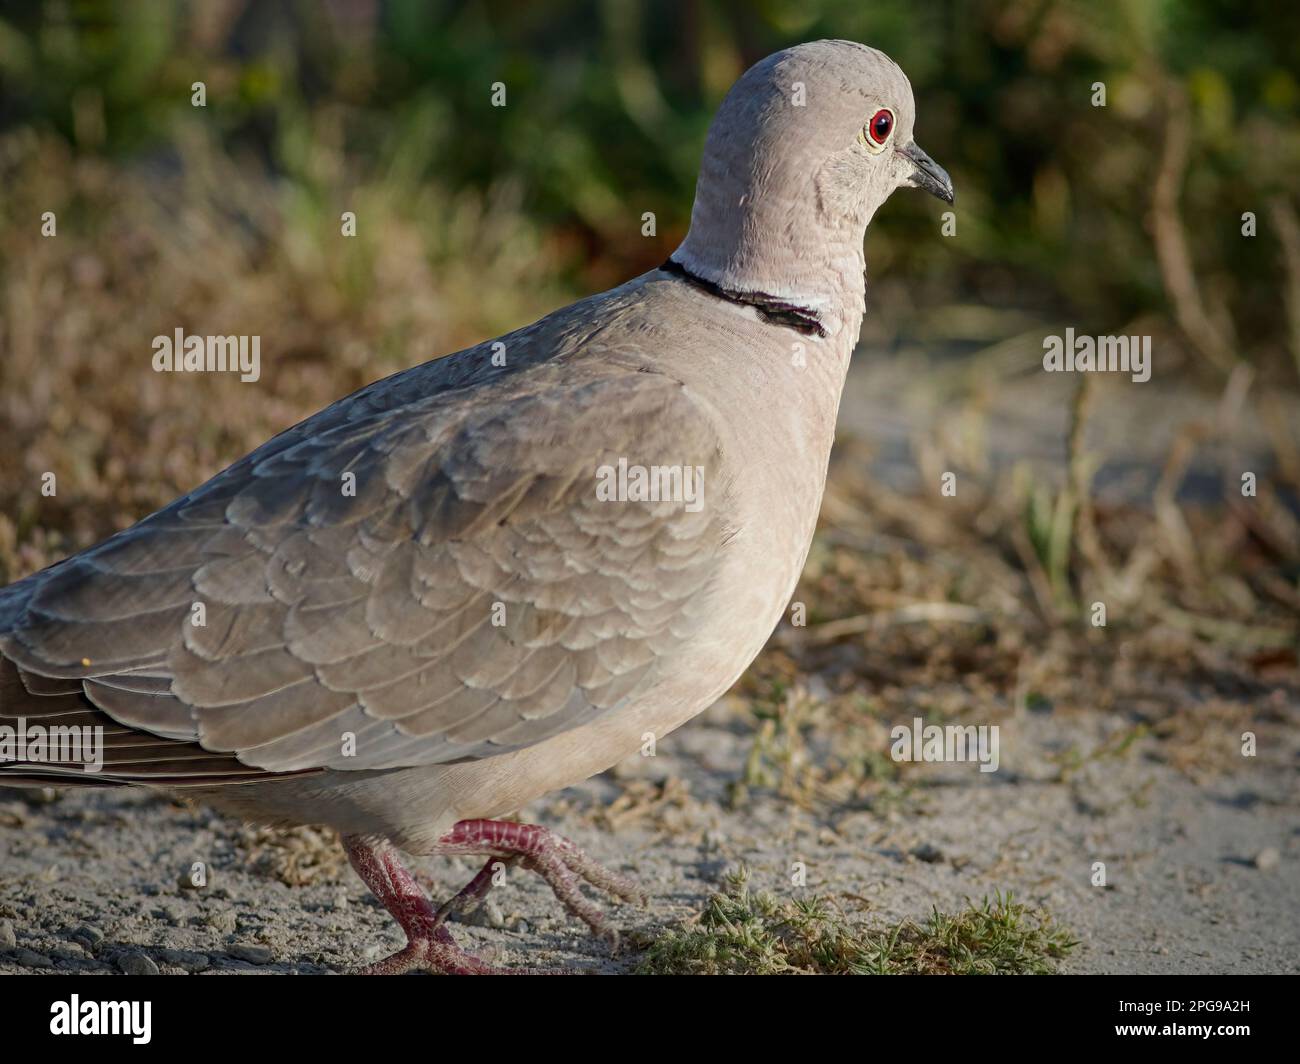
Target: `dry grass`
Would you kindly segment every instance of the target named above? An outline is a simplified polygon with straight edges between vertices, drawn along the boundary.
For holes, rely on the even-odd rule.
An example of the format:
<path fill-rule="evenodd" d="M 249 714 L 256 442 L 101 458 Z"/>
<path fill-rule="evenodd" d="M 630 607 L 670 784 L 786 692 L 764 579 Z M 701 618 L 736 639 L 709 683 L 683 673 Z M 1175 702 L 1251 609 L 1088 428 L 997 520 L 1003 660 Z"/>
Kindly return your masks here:
<path fill-rule="evenodd" d="M 246 867 L 253 873 L 277 880 L 289 886 L 302 886 L 318 882 L 337 882 L 343 878 L 348 868 L 348 862 L 335 832 L 322 828 L 303 827 L 281 830 L 243 825 L 241 829 L 242 858 Z"/>
<path fill-rule="evenodd" d="M 1062 781 L 1089 762 L 1142 755 L 1169 763 L 1195 779 L 1240 768 L 1243 732 L 1259 733 L 1259 758 L 1285 765 L 1286 743 L 1268 742 L 1296 724 L 1300 707 L 1300 617 L 1296 587 L 1300 556 L 1296 519 L 1266 483 L 1253 500 L 1196 506 L 1174 500 L 1187 456 L 1172 455 L 1153 506 L 1103 504 L 1089 497 L 1086 476 L 1056 488 L 1028 481 L 1023 467 L 997 478 L 965 477 L 961 498 L 899 494 L 869 476 L 870 454 L 845 440 L 833 463 L 819 534 L 795 599 L 810 607 L 807 627 L 782 626 L 740 688 L 755 706 L 756 738 L 744 782 L 810 805 L 887 797 L 915 778 L 916 766 L 888 761 L 888 726 L 900 721 L 1010 723 L 1032 714 L 1051 714 L 1061 721 L 1108 718 L 1122 723 L 1100 738 L 1054 754 L 1054 778 Z M 1092 624 L 1094 602 L 1107 604 L 1105 627 Z M 1300 486 L 1281 471 L 1276 484 L 1295 492 Z"/>

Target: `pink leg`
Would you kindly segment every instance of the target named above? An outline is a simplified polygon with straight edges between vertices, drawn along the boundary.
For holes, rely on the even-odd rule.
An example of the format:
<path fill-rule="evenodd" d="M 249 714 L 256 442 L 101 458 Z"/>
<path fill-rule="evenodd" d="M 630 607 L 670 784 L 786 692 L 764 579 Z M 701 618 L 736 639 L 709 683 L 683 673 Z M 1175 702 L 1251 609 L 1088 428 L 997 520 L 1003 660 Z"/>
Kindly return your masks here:
<path fill-rule="evenodd" d="M 446 928 L 441 925 L 441 918 L 412 876 L 389 847 L 371 845 L 354 836 L 344 836 L 343 843 L 350 862 L 359 876 L 399 924 L 409 939 L 406 947 L 381 961 L 361 969 L 360 974 L 402 974 L 414 970 L 423 970 L 446 974 L 505 974 L 460 949 Z"/>
<path fill-rule="evenodd" d="M 437 852 L 449 854 L 486 854 L 492 857 L 517 860 L 542 876 L 568 911 L 588 925 L 595 933 L 617 948 L 618 933 L 608 926 L 604 914 L 583 895 L 579 887 L 579 877 L 595 887 L 626 901 L 645 904 L 645 895 L 629 880 L 606 869 L 590 858 L 571 842 L 540 826 L 505 821 L 469 820 L 459 822 L 439 840 Z M 489 862 L 462 895 L 479 885 L 479 899 L 491 885 Z M 444 909 L 457 903 L 453 898 Z"/>

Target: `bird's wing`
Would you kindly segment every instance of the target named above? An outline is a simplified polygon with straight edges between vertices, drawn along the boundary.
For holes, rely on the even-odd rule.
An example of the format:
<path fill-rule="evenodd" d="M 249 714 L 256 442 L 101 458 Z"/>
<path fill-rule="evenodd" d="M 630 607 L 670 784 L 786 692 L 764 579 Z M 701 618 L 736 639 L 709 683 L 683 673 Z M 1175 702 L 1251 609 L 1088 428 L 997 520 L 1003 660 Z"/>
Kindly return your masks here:
<path fill-rule="evenodd" d="M 607 501 L 597 496 L 599 466 L 721 468 L 713 417 L 678 381 L 632 367 L 591 362 L 581 369 L 548 362 L 494 383 L 366 409 L 332 417 L 284 433 L 189 495 L 116 536 L 0 593 L 0 652 L 11 675 L 0 675 L 0 723 L 48 708 L 72 722 L 93 711 L 108 715 L 123 755 L 103 770 L 131 780 L 162 760 L 169 780 L 197 773 L 246 779 L 249 770 L 373 769 L 481 758 L 533 744 L 616 709 L 647 686 L 698 628 L 726 529 L 723 485 L 711 482 L 700 506 L 676 501 Z"/>

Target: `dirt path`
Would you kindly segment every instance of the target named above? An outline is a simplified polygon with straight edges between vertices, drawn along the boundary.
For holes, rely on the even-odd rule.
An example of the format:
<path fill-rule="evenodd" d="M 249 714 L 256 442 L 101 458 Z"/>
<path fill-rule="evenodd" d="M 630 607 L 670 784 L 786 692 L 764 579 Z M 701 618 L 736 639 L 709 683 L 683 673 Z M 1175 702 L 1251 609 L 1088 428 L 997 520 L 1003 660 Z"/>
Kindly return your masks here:
<path fill-rule="evenodd" d="M 1083 943 L 1062 968 L 1070 972 L 1300 972 L 1299 817 L 1285 777 L 1248 772 L 1200 786 L 1141 756 L 1089 766 L 1067 783 L 1053 782 L 1043 753 L 1081 736 L 1048 717 L 1025 722 L 999 773 L 983 775 L 972 765 L 947 765 L 887 813 L 862 809 L 813 813 L 771 796 L 755 796 L 731 810 L 727 782 L 742 776 L 750 744 L 743 707 L 733 698 L 662 742 L 656 758 L 637 758 L 531 812 L 613 866 L 633 872 L 653 896 L 649 911 L 619 910 L 616 921 L 636 938 L 697 910 L 727 869 L 745 863 L 759 888 L 788 892 L 792 862 L 807 864 L 809 891 L 890 922 L 1006 889 L 1048 911 Z M 312 836 L 252 843 L 240 825 L 146 792 L 69 792 L 52 802 L 34 802 L 10 790 L 0 801 L 0 919 L 9 921 L 18 947 L 0 954 L 0 971 L 120 972 L 154 964 L 166 972 L 334 972 L 398 947 L 400 935 L 328 844 Z M 565 917 L 536 877 L 514 873 L 494 895 L 488 917 L 500 926 L 461 928 L 457 933 L 504 964 L 567 965 L 619 972 L 635 965 L 635 949 L 615 959 Z M 468 864 L 423 862 L 448 891 L 473 874 Z M 195 860 L 211 867 L 209 884 L 199 891 L 178 886 Z M 601 811 L 626 792 L 621 828 L 611 832 Z M 1108 887 L 1089 885 L 1095 860 L 1105 861 Z"/>

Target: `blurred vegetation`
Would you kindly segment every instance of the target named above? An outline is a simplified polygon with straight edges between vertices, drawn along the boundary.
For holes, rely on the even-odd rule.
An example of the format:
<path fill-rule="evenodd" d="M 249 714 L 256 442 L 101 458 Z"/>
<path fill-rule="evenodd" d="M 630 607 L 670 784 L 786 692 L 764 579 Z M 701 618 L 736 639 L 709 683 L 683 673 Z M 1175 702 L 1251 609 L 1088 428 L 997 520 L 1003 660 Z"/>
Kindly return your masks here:
<path fill-rule="evenodd" d="M 1215 380 L 1239 358 L 1288 377 L 1300 366 L 1300 235 L 1295 199 L 1300 146 L 1300 7 L 1263 0 L 871 0 L 695 0 L 538 3 L 360 0 L 315 3 L 265 0 L 50 0 L 0 7 L 0 177 L 15 181 L 15 169 L 67 167 L 87 158 L 111 162 L 123 180 L 158 185 L 222 156 L 242 181 L 257 170 L 290 232 L 309 242 L 336 237 L 339 211 L 353 208 L 375 238 L 374 212 L 394 215 L 420 241 L 416 254 L 430 270 L 465 269 L 488 215 L 500 222 L 477 281 L 507 258 L 540 263 L 490 275 L 494 288 L 548 278 L 570 295 L 610 285 L 660 262 L 685 231 L 702 137 L 718 100 L 746 65 L 781 46 L 829 35 L 860 40 L 888 51 L 910 75 L 918 98 L 918 140 L 953 173 L 959 191 L 957 236 L 936 240 L 939 204 L 899 195 L 873 226 L 867 250 L 876 310 L 905 330 L 912 307 L 1039 308 L 1095 333 L 1119 333 L 1156 315 L 1181 339 L 1189 367 Z M 376 295 L 378 260 L 392 251 L 380 241 L 342 268 L 341 292 L 352 306 Z M 466 309 L 462 341 L 548 307 L 502 293 L 498 306 Z M 1005 331 L 996 314 L 953 315 L 949 342 L 979 345 Z M 73 187 L 70 202 L 50 204 L 67 226 L 81 226 L 94 195 Z M 6 196 L 0 214 L 4 231 L 37 225 L 22 199 Z M 236 202 L 214 204 L 232 225 L 257 232 Z M 641 214 L 649 209 L 659 219 L 656 239 L 641 237 Z M 207 109 L 190 106 L 194 81 L 207 84 Z M 492 83 L 507 86 L 508 107 L 491 107 Z M 1259 236 L 1241 236 L 1246 211 L 1256 214 Z M 4 272 L 24 268 L 9 239 Z M 1106 107 L 1092 106 L 1095 82 L 1105 83 Z"/>
<path fill-rule="evenodd" d="M 865 351 L 920 349 L 936 356 L 1002 350 L 1035 373 L 1045 330 L 1156 335 L 1156 386 L 1191 378 L 1218 389 L 1239 358 L 1232 395 L 1260 380 L 1292 411 L 1300 347 L 1300 240 L 1294 174 L 1300 171 L 1300 11 L 1282 5 L 1204 0 L 977 0 L 973 2 L 648 0 L 550 3 L 238 0 L 58 0 L 0 3 L 0 439 L 0 580 L 27 573 L 132 522 L 340 395 L 393 371 L 522 325 L 581 295 L 616 284 L 661 262 L 685 233 L 704 132 L 720 98 L 748 64 L 786 44 L 835 35 L 881 46 L 907 69 L 918 97 L 918 140 L 953 173 L 959 191 L 956 236 L 938 236 L 942 204 L 920 194 L 899 193 L 871 226 Z M 180 381 L 149 371 L 150 339 L 179 327 L 195 334 L 261 335 L 265 374 L 255 387 L 205 373 Z M 342 212 L 357 213 L 356 238 L 340 238 Z M 58 472 L 57 496 L 36 491 L 46 471 Z M 1241 236 L 1242 212 L 1256 213 L 1259 236 Z M 1047 579 L 1062 583 L 1062 552 L 1052 551 Z M 57 215 L 58 240 L 41 236 L 45 211 Z M 643 212 L 656 212 L 657 235 L 642 236 Z M 496 82 L 506 85 L 507 107 L 490 104 Z M 1094 82 L 1106 84 L 1106 107 L 1093 106 Z M 191 104 L 194 83 L 206 85 L 206 107 Z M 1300 458 L 1277 458 L 1295 477 Z"/>

